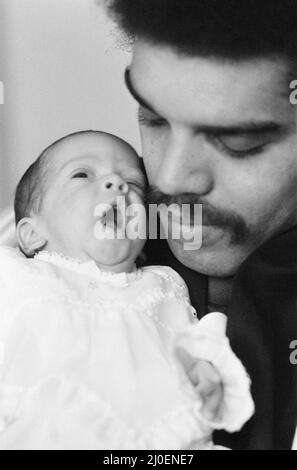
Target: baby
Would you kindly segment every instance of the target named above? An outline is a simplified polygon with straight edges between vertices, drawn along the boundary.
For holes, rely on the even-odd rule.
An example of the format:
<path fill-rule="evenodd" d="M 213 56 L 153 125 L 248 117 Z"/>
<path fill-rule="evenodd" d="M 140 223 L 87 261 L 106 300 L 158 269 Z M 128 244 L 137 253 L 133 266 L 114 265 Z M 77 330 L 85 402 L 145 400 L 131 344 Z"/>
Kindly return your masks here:
<path fill-rule="evenodd" d="M 225 334 L 226 317 L 219 313 L 208 314 L 199 323 L 191 306 L 184 281 L 171 268 L 159 266 L 136 269 L 135 262 L 146 242 L 140 237 L 110 237 L 119 228 L 123 229 L 128 222 L 117 210 L 117 199 L 121 197 L 126 207 L 137 204 L 142 208 L 146 184 L 138 156 L 130 146 L 115 136 L 96 131 L 86 131 L 67 136 L 47 148 L 21 179 L 16 193 L 15 206 L 19 251 L 4 247 L 0 248 L 0 347 L 0 449 L 166 449 L 213 448 L 212 435 L 214 429 L 239 430 L 254 412 L 249 379 L 242 365 L 232 352 Z M 146 224 L 145 217 L 139 216 L 137 224 Z"/>

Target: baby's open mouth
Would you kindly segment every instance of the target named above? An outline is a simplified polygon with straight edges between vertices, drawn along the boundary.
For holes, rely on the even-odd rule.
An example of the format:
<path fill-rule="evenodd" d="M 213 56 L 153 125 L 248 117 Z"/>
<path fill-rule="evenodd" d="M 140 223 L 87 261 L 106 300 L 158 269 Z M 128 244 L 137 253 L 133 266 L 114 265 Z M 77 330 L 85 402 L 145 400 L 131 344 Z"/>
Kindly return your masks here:
<path fill-rule="evenodd" d="M 122 229 L 124 221 L 123 220 L 123 215 L 120 209 L 116 203 L 112 204 L 107 204 L 101 205 L 100 210 L 100 211 L 96 213 L 99 218 L 99 220 L 103 226 L 112 230 Z"/>

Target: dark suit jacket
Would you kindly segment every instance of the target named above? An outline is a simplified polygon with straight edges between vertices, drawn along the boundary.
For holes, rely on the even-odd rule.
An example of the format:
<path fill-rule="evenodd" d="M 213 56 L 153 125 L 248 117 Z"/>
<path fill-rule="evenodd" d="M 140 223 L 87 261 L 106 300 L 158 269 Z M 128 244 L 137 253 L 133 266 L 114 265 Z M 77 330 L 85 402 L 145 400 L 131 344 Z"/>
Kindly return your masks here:
<path fill-rule="evenodd" d="M 297 226 L 291 230 L 269 241 L 250 256 L 240 268 L 233 281 L 231 301 L 228 311 L 228 333 L 233 349 L 244 364 L 252 380 L 252 392 L 256 406 L 256 414 L 245 426 L 241 432 L 232 435 L 222 432 L 216 433 L 215 442 L 236 449 L 262 450 L 291 448 L 297 423 L 297 366 L 290 363 L 290 345 L 293 340 L 297 340 Z M 177 271 L 183 278 L 188 286 L 192 303 L 200 318 L 207 313 L 208 279 L 203 275 L 185 267 L 172 254 L 165 240 L 155 240 L 147 243 L 145 252 L 147 256 L 146 264 L 168 265 Z"/>

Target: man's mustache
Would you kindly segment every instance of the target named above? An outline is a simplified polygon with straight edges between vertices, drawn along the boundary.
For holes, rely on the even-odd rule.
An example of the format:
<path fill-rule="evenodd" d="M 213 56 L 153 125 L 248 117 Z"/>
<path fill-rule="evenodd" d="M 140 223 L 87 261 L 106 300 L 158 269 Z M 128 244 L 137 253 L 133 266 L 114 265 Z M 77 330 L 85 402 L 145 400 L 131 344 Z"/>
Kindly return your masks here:
<path fill-rule="evenodd" d="M 247 239 L 249 235 L 249 229 L 244 219 L 233 211 L 223 210 L 215 207 L 208 202 L 204 201 L 201 197 L 194 193 L 186 193 L 175 195 L 168 195 L 160 191 L 155 186 L 151 185 L 147 189 L 145 197 L 145 202 L 147 209 L 150 204 L 159 205 L 163 204 L 169 206 L 175 204 L 182 208 L 182 205 L 186 204 L 190 207 L 190 211 L 193 221 L 194 207 L 197 204 L 202 205 L 202 222 L 203 226 L 217 226 L 224 227 L 232 233 L 232 243 L 237 244 L 241 243 Z"/>

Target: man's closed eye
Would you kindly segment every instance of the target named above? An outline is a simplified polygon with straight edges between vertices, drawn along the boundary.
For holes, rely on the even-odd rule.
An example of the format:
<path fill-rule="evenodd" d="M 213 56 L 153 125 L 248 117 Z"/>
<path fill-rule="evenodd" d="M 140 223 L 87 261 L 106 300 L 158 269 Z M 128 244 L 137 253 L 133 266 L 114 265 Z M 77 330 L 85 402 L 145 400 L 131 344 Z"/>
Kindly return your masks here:
<path fill-rule="evenodd" d="M 272 143 L 276 140 L 277 136 L 271 133 L 257 133 L 253 134 L 231 135 L 222 135 L 212 136 L 217 145 L 226 153 L 232 156 L 237 157 L 242 157 L 256 155 L 262 152 L 266 146 Z"/>

